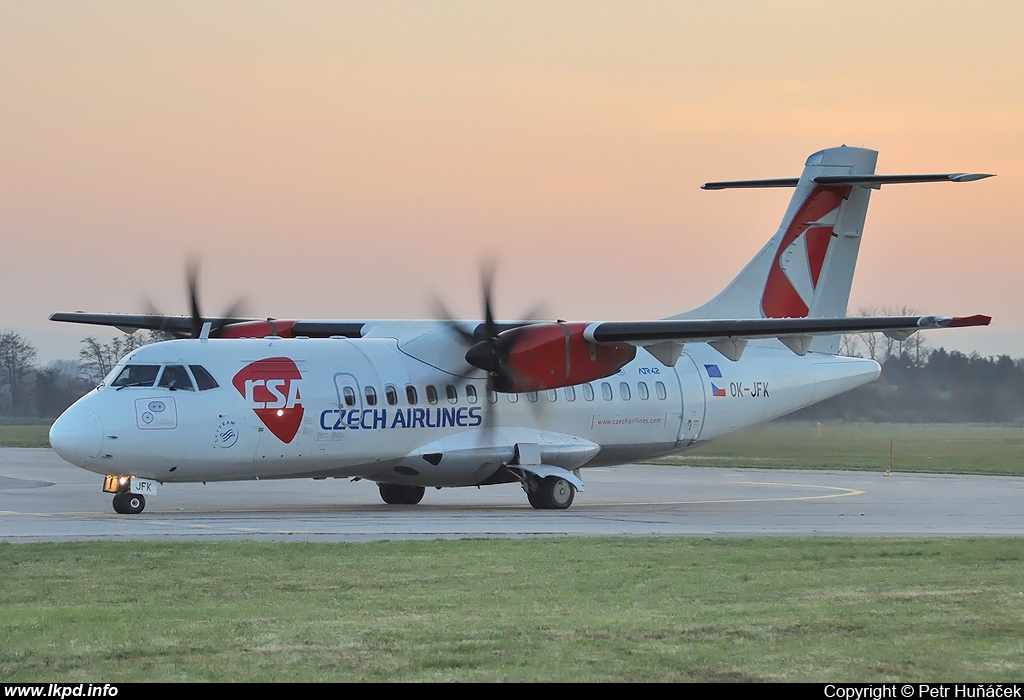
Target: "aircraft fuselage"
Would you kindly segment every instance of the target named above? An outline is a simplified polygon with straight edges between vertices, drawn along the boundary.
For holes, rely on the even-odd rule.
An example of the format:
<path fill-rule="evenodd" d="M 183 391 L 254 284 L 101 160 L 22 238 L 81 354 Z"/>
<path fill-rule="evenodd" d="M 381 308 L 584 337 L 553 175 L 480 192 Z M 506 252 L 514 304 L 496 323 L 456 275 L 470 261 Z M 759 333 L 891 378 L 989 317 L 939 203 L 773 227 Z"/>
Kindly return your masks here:
<path fill-rule="evenodd" d="M 55 448 L 67 460 L 99 474 L 123 474 L 165 482 L 184 482 L 313 477 L 361 477 L 379 482 L 425 486 L 468 486 L 491 482 L 503 466 L 514 462 L 516 443 L 537 444 L 542 462 L 566 469 L 623 463 L 684 450 L 872 381 L 881 371 L 874 361 L 828 355 L 797 357 L 783 347 L 750 347 L 740 362 L 731 362 L 703 343 L 688 346 L 673 368 L 664 365 L 643 350 L 616 375 L 582 385 L 525 394 L 487 393 L 485 380 L 448 374 L 405 354 L 393 338 L 274 339 L 174 340 L 141 348 L 122 360 L 103 384 L 82 398 L 58 420 L 50 434 Z M 189 368 L 193 386 L 114 386 L 110 384 L 129 365 L 161 368 Z M 196 366 L 205 368 L 216 381 L 217 387 L 197 389 Z"/>

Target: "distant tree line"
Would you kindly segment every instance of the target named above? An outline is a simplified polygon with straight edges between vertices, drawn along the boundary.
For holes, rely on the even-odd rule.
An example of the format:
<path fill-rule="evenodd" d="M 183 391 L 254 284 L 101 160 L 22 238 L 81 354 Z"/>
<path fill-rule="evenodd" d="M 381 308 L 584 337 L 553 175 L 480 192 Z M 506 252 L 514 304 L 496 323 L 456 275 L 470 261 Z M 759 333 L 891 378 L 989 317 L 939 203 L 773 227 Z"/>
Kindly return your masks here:
<path fill-rule="evenodd" d="M 1024 360 L 1006 356 L 988 357 L 928 347 L 926 334 L 917 333 L 902 341 L 880 333 L 843 336 L 839 354 L 874 359 L 882 365 L 882 373 L 877 381 L 792 414 L 788 417 L 797 420 L 842 420 L 852 422 L 942 422 L 1024 423 Z M 860 316 L 917 316 L 917 311 L 905 306 L 898 308 L 884 307 L 860 308 Z"/>
<path fill-rule="evenodd" d="M 125 354 L 143 345 L 165 339 L 165 335 L 140 332 L 122 336 L 103 342 L 92 336 L 82 339 L 78 360 L 58 360 L 39 367 L 36 363 L 37 352 L 33 344 L 17 333 L 6 331 L 0 334 L 0 416 L 7 418 L 30 418 L 52 419 L 100 382 Z"/>
<path fill-rule="evenodd" d="M 921 360 L 906 352 L 879 359 L 883 371 L 877 381 L 792 414 L 789 418 L 801 420 L 842 420 L 850 422 L 947 423 L 1024 423 L 1024 361 L 1007 356 L 985 357 L 940 348 L 923 353 Z"/>

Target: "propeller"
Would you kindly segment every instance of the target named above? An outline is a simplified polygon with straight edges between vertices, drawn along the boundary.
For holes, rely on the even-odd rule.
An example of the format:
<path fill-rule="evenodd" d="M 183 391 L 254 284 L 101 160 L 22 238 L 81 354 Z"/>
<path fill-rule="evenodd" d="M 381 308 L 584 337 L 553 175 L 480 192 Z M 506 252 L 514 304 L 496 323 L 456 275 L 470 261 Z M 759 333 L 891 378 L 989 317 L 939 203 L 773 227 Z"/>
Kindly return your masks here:
<path fill-rule="evenodd" d="M 211 333 L 242 319 L 237 318 L 242 312 L 244 303 L 241 298 L 237 299 L 221 317 L 209 318 L 204 317 L 201 311 L 199 284 L 199 259 L 193 256 L 186 261 L 186 288 L 189 306 L 189 323 L 188 332 L 184 332 L 180 327 L 175 327 L 170 324 L 170 317 L 166 317 L 158 331 L 170 334 L 178 338 L 198 338 L 202 331 L 203 326 L 207 321 L 211 321 Z M 146 304 L 149 314 L 164 316 L 147 298 Z"/>
<path fill-rule="evenodd" d="M 437 315 L 446 320 L 461 345 L 466 348 L 465 359 L 469 365 L 487 373 L 486 426 L 494 425 L 493 414 L 497 402 L 490 401 L 492 392 L 509 393 L 521 378 L 507 362 L 510 348 L 514 345 L 518 329 L 527 327 L 530 323 L 499 324 L 494 318 L 494 290 L 495 268 L 493 261 L 485 261 L 481 266 L 481 295 L 484 321 L 471 330 L 461 321 L 457 320 L 440 298 L 435 299 Z M 523 319 L 534 319 L 543 313 L 542 306 L 538 305 L 525 315 Z M 538 408 L 540 404 L 532 404 Z M 466 376 L 463 381 L 470 379 Z"/>
<path fill-rule="evenodd" d="M 510 348 L 514 345 L 518 329 L 530 325 L 526 323 L 498 324 L 495 320 L 493 309 L 495 266 L 492 261 L 485 261 L 481 267 L 481 292 L 484 321 L 472 330 L 466 328 L 463 322 L 457 320 L 440 298 L 435 300 L 437 315 L 447 321 L 450 327 L 466 350 L 465 359 L 468 364 L 487 373 L 489 391 L 510 392 L 519 377 L 507 363 Z M 538 305 L 522 318 L 533 319 L 542 314 L 542 307 Z"/>

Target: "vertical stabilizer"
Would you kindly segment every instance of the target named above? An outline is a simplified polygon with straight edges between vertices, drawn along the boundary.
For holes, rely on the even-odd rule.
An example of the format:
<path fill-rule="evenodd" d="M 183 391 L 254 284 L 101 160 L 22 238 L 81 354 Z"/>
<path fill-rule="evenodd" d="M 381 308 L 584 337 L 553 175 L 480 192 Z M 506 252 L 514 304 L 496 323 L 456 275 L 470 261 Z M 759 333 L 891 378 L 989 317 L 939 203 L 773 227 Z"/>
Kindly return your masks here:
<path fill-rule="evenodd" d="M 843 146 L 819 151 L 808 158 L 798 181 L 782 180 L 740 183 L 735 186 L 797 186 L 778 231 L 725 289 L 705 305 L 671 318 L 788 318 L 845 316 L 863 229 L 871 187 L 847 184 L 817 184 L 815 178 L 834 178 L 838 180 L 851 176 L 874 175 L 877 151 Z M 835 353 L 839 350 L 839 336 L 816 337 L 809 348 L 813 351 Z"/>

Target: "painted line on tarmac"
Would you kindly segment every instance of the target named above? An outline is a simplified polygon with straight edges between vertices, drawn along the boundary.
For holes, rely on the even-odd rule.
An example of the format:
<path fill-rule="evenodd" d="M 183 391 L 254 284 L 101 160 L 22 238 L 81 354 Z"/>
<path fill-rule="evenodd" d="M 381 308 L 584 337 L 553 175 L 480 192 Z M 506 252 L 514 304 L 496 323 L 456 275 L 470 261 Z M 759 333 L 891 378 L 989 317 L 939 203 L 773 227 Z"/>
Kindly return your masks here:
<path fill-rule="evenodd" d="M 771 486 L 828 490 L 836 493 L 802 496 L 721 499 L 674 501 L 631 502 L 609 503 L 574 503 L 572 508 L 582 507 L 586 508 L 616 506 L 644 506 L 689 505 L 778 502 L 820 500 L 863 495 L 867 491 L 852 488 L 809 484 L 794 484 L 775 482 L 737 482 L 742 485 L 765 486 Z"/>

